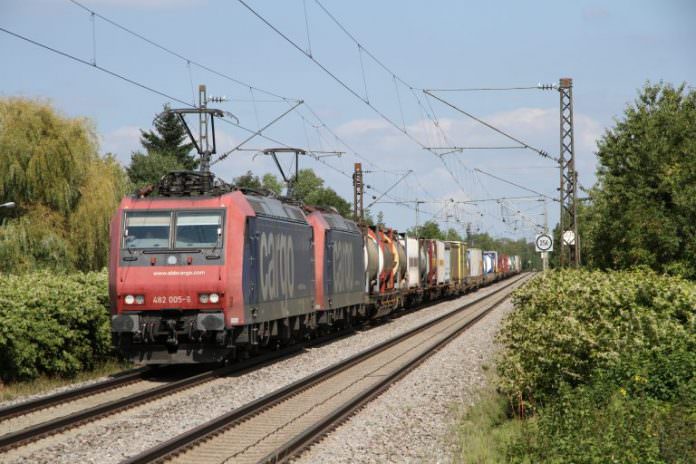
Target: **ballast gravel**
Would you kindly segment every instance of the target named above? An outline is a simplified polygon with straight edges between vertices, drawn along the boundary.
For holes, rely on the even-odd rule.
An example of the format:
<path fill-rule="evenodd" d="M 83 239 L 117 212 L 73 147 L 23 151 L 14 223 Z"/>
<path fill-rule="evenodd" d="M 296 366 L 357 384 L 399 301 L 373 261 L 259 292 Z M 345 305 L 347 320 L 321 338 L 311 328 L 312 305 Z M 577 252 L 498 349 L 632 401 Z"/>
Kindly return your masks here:
<path fill-rule="evenodd" d="M 372 402 L 312 447 L 293 463 L 297 464 L 322 463 L 454 463 L 456 448 L 452 433 L 455 422 L 463 407 L 468 408 L 476 402 L 478 393 L 487 381 L 487 370 L 492 367 L 493 358 L 497 348 L 494 339 L 503 317 L 513 308 L 509 299 L 442 349 Z"/>
<path fill-rule="evenodd" d="M 43 440 L 0 456 L 1 463 L 117 463 L 319 370 L 453 310 L 468 302 L 490 293 L 508 283 L 501 282 L 473 293 L 401 316 L 388 322 L 325 345 L 307 350 L 291 358 L 239 375 L 231 375 L 140 406 Z M 436 456 L 420 450 L 440 449 L 439 439 L 445 426 L 437 422 L 445 419 L 448 405 L 454 400 L 474 401 L 470 394 L 485 380 L 481 365 L 489 360 L 493 351 L 492 337 L 502 313 L 501 306 L 406 378 L 412 385 L 395 397 L 392 389 L 376 400 L 381 404 L 393 396 L 393 402 L 379 409 L 370 405 L 369 412 L 381 410 L 380 414 L 367 417 L 361 411 L 354 420 L 363 420 L 362 425 L 348 429 L 351 446 L 331 447 L 326 457 L 313 458 L 311 454 L 304 458 L 306 462 L 380 462 L 387 460 L 403 463 L 406 458 L 418 463 Z M 453 346 L 457 346 L 449 361 L 424 374 L 417 374 L 445 353 L 452 353 Z M 412 436 L 410 430 L 425 430 L 430 438 Z M 441 387 L 431 383 L 430 377 L 443 379 Z M 426 408 L 430 402 L 431 413 L 423 414 L 415 409 Z M 468 340 L 462 344 L 463 336 Z"/>

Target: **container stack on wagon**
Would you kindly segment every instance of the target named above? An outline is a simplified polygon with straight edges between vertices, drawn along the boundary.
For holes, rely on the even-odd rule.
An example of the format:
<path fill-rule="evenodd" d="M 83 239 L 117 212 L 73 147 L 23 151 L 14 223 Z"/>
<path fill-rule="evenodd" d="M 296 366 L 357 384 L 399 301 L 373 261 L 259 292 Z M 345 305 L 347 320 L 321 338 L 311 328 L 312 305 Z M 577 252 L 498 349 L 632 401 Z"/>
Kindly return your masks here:
<path fill-rule="evenodd" d="M 131 360 L 145 364 L 213 362 L 242 357 L 262 347 L 288 344 L 330 328 L 354 325 L 370 319 L 386 317 L 404 308 L 463 293 L 520 272 L 520 257 L 467 247 L 465 243 L 413 237 L 387 227 L 369 227 L 343 217 L 333 210 L 306 206 L 249 191 L 229 190 L 218 193 L 186 196 L 125 197 L 112 221 L 109 275 L 113 342 Z"/>

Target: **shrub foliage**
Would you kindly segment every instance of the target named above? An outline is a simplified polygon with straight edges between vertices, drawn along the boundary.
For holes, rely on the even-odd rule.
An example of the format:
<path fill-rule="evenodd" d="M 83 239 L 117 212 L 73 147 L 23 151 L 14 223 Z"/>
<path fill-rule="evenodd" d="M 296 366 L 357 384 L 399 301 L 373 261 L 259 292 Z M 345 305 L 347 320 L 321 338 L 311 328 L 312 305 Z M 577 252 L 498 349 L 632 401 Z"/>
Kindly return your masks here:
<path fill-rule="evenodd" d="M 47 271 L 41 271 L 19 275 L 0 275 L 0 377 L 3 381 L 32 379 L 41 374 L 56 376 L 71 376 L 81 370 L 90 369 L 111 352 L 109 325 L 107 278 L 106 272 L 92 273 L 58 274 Z"/>
<path fill-rule="evenodd" d="M 517 309 L 507 317 L 499 336 L 503 348 L 498 366 L 502 391 L 508 396 L 516 414 L 531 417 L 522 437 L 509 451 L 511 462 L 605 462 L 628 463 L 696 462 L 696 299 L 696 285 L 680 278 L 661 276 L 645 269 L 619 272 L 575 271 L 551 272 L 537 278 L 516 292 L 513 299 Z"/>

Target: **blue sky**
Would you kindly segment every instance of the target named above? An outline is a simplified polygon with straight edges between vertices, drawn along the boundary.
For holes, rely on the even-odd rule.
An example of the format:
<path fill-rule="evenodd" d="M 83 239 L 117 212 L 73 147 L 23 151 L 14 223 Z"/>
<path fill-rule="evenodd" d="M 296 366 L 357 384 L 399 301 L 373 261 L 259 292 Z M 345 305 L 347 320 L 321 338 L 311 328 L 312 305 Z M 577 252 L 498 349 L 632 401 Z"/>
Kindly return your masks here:
<path fill-rule="evenodd" d="M 397 124 L 424 146 L 509 145 L 509 141 L 416 90 L 424 88 L 506 87 L 553 83 L 566 76 L 574 78 L 577 165 L 582 185 L 594 183 L 595 143 L 646 81 L 696 84 L 696 2 L 687 0 L 653 1 L 574 2 L 350 1 L 322 0 L 322 4 L 376 57 L 415 91 L 397 82 L 349 39 L 313 0 L 262 1 L 248 0 L 248 4 L 346 83 Z M 384 212 L 387 223 L 403 230 L 415 222 L 412 200 L 422 200 L 420 221 L 434 214 L 443 225 L 463 228 L 466 223 L 499 236 L 533 237 L 532 223 L 542 223 L 543 202 L 525 199 L 467 205 L 446 205 L 441 201 L 524 196 L 530 194 L 474 170 L 479 169 L 555 197 L 559 174 L 553 163 L 528 150 L 474 150 L 444 156 L 444 163 L 386 122 L 236 1 L 174 0 L 82 0 L 86 7 L 185 56 L 227 75 L 282 96 L 302 99 L 307 103 L 264 133 L 285 144 L 309 149 L 346 152 L 341 158 L 303 159 L 302 167 L 311 167 L 345 198 L 353 198 L 349 175 L 356 160 L 371 171 L 365 182 L 384 192 L 408 170 L 413 170 L 381 200 L 407 200 L 410 207 L 379 202 L 371 209 Z M 210 94 L 228 96 L 232 100 L 219 106 L 239 117 L 241 125 L 255 130 L 288 108 L 288 103 L 234 83 L 170 55 L 96 18 L 94 45 L 90 14 L 67 0 L 5 0 L 0 3 L 0 26 L 97 64 L 183 101 L 192 101 L 192 84 L 206 83 Z M 48 99 L 64 114 L 91 118 L 103 150 L 113 152 L 125 164 L 138 145 L 139 128 L 147 128 L 167 99 L 0 32 L 0 94 Z M 519 138 L 556 156 L 558 152 L 558 92 L 522 89 L 518 91 L 438 93 L 442 97 Z M 228 180 L 250 169 L 259 174 L 276 171 L 269 159 L 250 152 L 236 152 L 214 167 L 217 174 Z M 248 135 L 232 125 L 218 124 L 219 151 L 229 150 Z M 257 137 L 245 146 L 264 149 L 275 144 Z M 548 203 L 550 224 L 557 222 L 557 203 Z M 438 130 L 424 112 L 438 116 Z"/>

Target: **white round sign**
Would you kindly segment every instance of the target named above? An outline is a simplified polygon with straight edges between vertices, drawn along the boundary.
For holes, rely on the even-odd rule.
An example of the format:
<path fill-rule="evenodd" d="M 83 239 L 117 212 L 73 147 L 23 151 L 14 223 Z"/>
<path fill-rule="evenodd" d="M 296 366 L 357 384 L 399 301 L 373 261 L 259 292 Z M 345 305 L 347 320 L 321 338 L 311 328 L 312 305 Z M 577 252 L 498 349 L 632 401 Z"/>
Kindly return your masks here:
<path fill-rule="evenodd" d="M 543 252 L 548 251 L 552 249 L 553 241 L 552 237 L 547 234 L 541 234 L 536 237 L 535 243 L 538 250 Z"/>
<path fill-rule="evenodd" d="M 564 242 L 568 245 L 574 245 L 575 241 L 575 234 L 572 230 L 568 230 L 563 233 L 562 238 Z"/>

